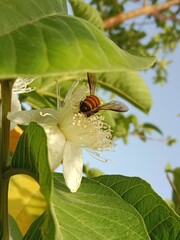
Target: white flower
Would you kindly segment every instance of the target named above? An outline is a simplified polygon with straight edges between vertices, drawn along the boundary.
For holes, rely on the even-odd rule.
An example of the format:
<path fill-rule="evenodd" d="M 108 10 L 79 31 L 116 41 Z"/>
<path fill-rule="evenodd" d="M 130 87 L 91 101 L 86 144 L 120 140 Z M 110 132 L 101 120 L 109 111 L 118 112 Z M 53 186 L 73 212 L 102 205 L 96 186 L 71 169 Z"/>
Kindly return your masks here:
<path fill-rule="evenodd" d="M 32 79 L 28 78 L 19 78 L 21 77 L 17 78 L 13 86 L 12 93 L 12 99 L 11 108 L 11 112 L 14 112 L 21 111 L 21 105 L 17 95 L 19 93 L 24 93 L 29 92 L 35 90 L 27 86 L 31 83 L 31 82 L 35 80 L 35 78 Z M 0 120 L 2 117 L 1 100 L 1 87 L 0 90 Z M 14 127 L 15 129 L 16 124 L 12 123 L 11 124 L 11 131 Z M 0 129 L 1 127 L 1 122 L 0 124 Z"/>
<path fill-rule="evenodd" d="M 17 112 L 8 114 L 8 119 L 17 123 L 27 125 L 32 121 L 38 122 L 44 129 L 47 135 L 48 143 L 49 162 L 51 169 L 55 169 L 63 160 L 63 172 L 66 184 L 72 192 L 76 192 L 80 185 L 82 177 L 83 160 L 82 157 L 82 148 L 84 148 L 92 153 L 110 148 L 112 143 L 111 136 L 111 131 L 109 126 L 103 122 L 103 117 L 97 114 L 87 117 L 83 114 L 78 112 L 81 100 L 84 99 L 87 94 L 87 87 L 83 86 L 77 87 L 78 82 L 75 82 L 67 94 L 64 101 L 64 105 L 59 107 L 57 110 L 50 109 L 34 110 Z"/>

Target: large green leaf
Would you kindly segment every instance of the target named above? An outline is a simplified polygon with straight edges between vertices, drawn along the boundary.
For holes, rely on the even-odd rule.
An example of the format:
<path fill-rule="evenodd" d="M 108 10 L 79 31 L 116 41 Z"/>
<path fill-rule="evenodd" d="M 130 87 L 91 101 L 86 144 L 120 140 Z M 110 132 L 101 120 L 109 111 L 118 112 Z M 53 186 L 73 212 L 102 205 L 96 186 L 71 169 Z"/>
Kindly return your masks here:
<path fill-rule="evenodd" d="M 155 57 L 145 57 L 131 54 L 119 48 L 100 31 L 90 23 L 80 18 L 64 15 L 65 12 L 64 1 L 51 0 L 27 1 L 22 0 L 14 1 L 8 1 L 0 0 L 0 22 L 4 22 L 0 24 L 0 79 L 16 77 L 20 75 L 37 76 L 45 76 L 75 73 L 80 72 L 117 71 L 138 70 L 150 67 L 155 61 Z"/>
<path fill-rule="evenodd" d="M 19 141 L 11 162 L 11 166 L 14 170 L 16 169 L 22 173 L 28 173 L 29 174 L 33 177 L 40 183 L 41 191 L 47 200 L 48 199 L 49 199 L 51 188 L 52 182 L 51 178 L 47 178 L 47 175 L 51 175 L 49 164 L 48 165 L 47 140 L 46 135 L 43 128 L 36 123 L 32 122 L 23 133 Z M 21 170 L 24 170 L 24 172 L 21 172 Z"/>
<path fill-rule="evenodd" d="M 71 240 L 72 239 L 92 239 L 101 240 L 102 238 L 110 240 L 111 239 L 118 239 L 120 235 L 122 239 L 148 239 L 147 233 L 142 220 L 135 210 L 120 197 L 107 187 L 105 187 L 100 184 L 89 179 L 84 178 L 80 188 L 75 194 L 70 193 L 65 185 L 61 174 L 54 174 L 54 191 L 52 199 L 53 204 L 60 227 L 61 234 L 63 239 Z"/>
<path fill-rule="evenodd" d="M 166 240 L 176 240 L 180 239 L 180 219 L 170 207 L 154 192 L 149 184 L 140 178 L 134 177 L 117 176 L 101 176 L 94 179 L 105 186 L 110 188 L 135 208 L 136 208 L 143 218 L 150 236 L 152 240 L 157 240 L 161 239 Z"/>
<path fill-rule="evenodd" d="M 94 239 L 98 240 L 105 239 L 111 240 L 112 239 L 127 239 L 132 240 L 145 239 L 149 239 L 141 217 L 136 210 L 124 201 L 123 201 L 121 197 L 116 194 L 110 189 L 92 180 L 86 179 L 84 178 L 80 188 L 77 193 L 70 193 L 65 185 L 62 174 L 56 173 L 54 175 L 54 189 L 52 197 L 53 211 L 56 216 L 59 229 L 59 234 L 56 239 L 72 240 L 79 239 L 87 240 Z M 35 225 L 33 225 L 29 231 L 35 235 L 33 236 L 38 236 L 39 232 L 39 224 L 37 229 Z M 43 215 L 38 220 L 38 224 L 41 223 Z M 24 239 L 30 239 L 29 237 Z"/>
<path fill-rule="evenodd" d="M 152 100 L 150 92 L 143 78 L 137 73 L 129 71 L 130 72 L 126 72 L 108 73 L 100 74 L 98 78 L 98 81 L 102 86 L 110 91 L 115 93 L 121 97 L 125 99 L 140 109 L 145 112 L 149 111 L 152 105 Z"/>
<path fill-rule="evenodd" d="M 41 19 L 46 18 L 49 16 L 61 14 L 67 14 L 67 11 L 66 0 L 50 0 L 52 1 L 44 0 L 15 0 L 17 1 L 11 0 L 0 0 L 0 37 L 7 35 L 5 34 L 10 34 L 24 26 L 29 25 L 27 24 L 34 23 L 34 24 L 37 22 Z"/>

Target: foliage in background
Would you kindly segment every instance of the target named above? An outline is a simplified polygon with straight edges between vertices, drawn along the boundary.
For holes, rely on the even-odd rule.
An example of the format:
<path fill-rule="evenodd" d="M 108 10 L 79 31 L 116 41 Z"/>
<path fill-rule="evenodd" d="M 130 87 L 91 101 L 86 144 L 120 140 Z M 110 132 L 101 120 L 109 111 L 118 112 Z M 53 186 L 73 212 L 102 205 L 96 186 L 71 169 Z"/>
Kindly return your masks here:
<path fill-rule="evenodd" d="M 141 52 L 145 54 L 154 54 L 159 56 L 154 66 L 154 82 L 157 83 L 162 84 L 167 81 L 168 77 L 167 66 L 172 62 L 168 58 L 168 54 L 176 49 L 178 43 L 180 39 L 180 30 L 179 26 L 180 20 L 179 15 L 180 9 L 179 5 L 180 1 L 172 1 L 164 2 L 155 0 L 143 1 L 139 0 L 135 1 L 130 1 L 126 0 L 122 1 L 90 0 L 91 4 L 98 10 L 101 16 L 104 21 L 104 27 L 107 34 L 119 47 L 130 50 L 137 49 Z M 156 30 L 152 33 L 150 30 L 149 25 L 154 26 L 152 27 Z"/>

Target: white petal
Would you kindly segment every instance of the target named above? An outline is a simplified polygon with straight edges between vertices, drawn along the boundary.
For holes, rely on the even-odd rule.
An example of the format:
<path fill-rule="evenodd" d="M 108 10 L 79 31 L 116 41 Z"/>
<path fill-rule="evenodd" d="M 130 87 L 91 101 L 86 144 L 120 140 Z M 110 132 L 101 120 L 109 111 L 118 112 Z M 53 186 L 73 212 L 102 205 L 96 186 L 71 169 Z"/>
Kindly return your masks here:
<path fill-rule="evenodd" d="M 65 180 L 67 186 L 71 191 L 72 192 L 76 192 L 80 185 L 82 177 L 83 162 L 82 155 L 82 149 L 78 146 L 72 143 L 68 142 L 66 142 L 63 158 L 63 172 Z"/>
<path fill-rule="evenodd" d="M 64 149 L 66 141 L 65 140 L 64 136 L 61 132 L 58 127 L 54 126 L 43 126 L 43 127 L 45 131 L 47 136 L 48 148 L 49 162 L 51 170 L 53 170 L 59 166 L 61 162 L 62 162 Z"/>
<path fill-rule="evenodd" d="M 31 122 L 37 122 L 41 124 L 56 125 L 58 120 L 57 121 L 58 114 L 56 110 L 50 109 L 46 108 L 48 109 L 34 110 L 22 111 L 16 112 L 12 112 L 8 113 L 7 118 L 12 121 L 18 124 L 27 125 Z"/>
<path fill-rule="evenodd" d="M 21 105 L 19 100 L 16 94 L 13 93 L 12 96 L 11 110 L 12 112 L 21 111 Z"/>

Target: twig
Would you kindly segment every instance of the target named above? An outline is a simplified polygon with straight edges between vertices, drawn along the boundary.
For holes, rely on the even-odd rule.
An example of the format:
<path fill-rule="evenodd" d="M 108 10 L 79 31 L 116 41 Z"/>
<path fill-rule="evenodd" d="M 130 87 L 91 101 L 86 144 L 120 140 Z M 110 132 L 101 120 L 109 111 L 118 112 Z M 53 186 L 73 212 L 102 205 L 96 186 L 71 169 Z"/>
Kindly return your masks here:
<path fill-rule="evenodd" d="M 173 190 L 175 193 L 177 197 L 177 199 L 180 205 L 180 196 L 175 185 L 174 184 L 169 175 L 167 171 L 166 174 L 168 180 L 170 184 L 173 189 Z"/>
<path fill-rule="evenodd" d="M 160 14 L 154 14 L 155 18 L 158 20 L 162 21 L 171 20 L 176 22 L 180 22 L 180 19 L 176 18 L 174 15 L 168 16 L 164 15 L 159 13 Z"/>
<path fill-rule="evenodd" d="M 159 14 L 159 13 L 168 9 L 172 6 L 180 4 L 180 0 L 172 0 L 161 4 L 155 5 L 146 5 L 139 9 L 135 10 L 125 13 L 120 13 L 117 15 L 104 20 L 104 29 L 109 29 L 113 28 L 126 20 L 130 19 L 143 15 L 152 15 Z"/>

